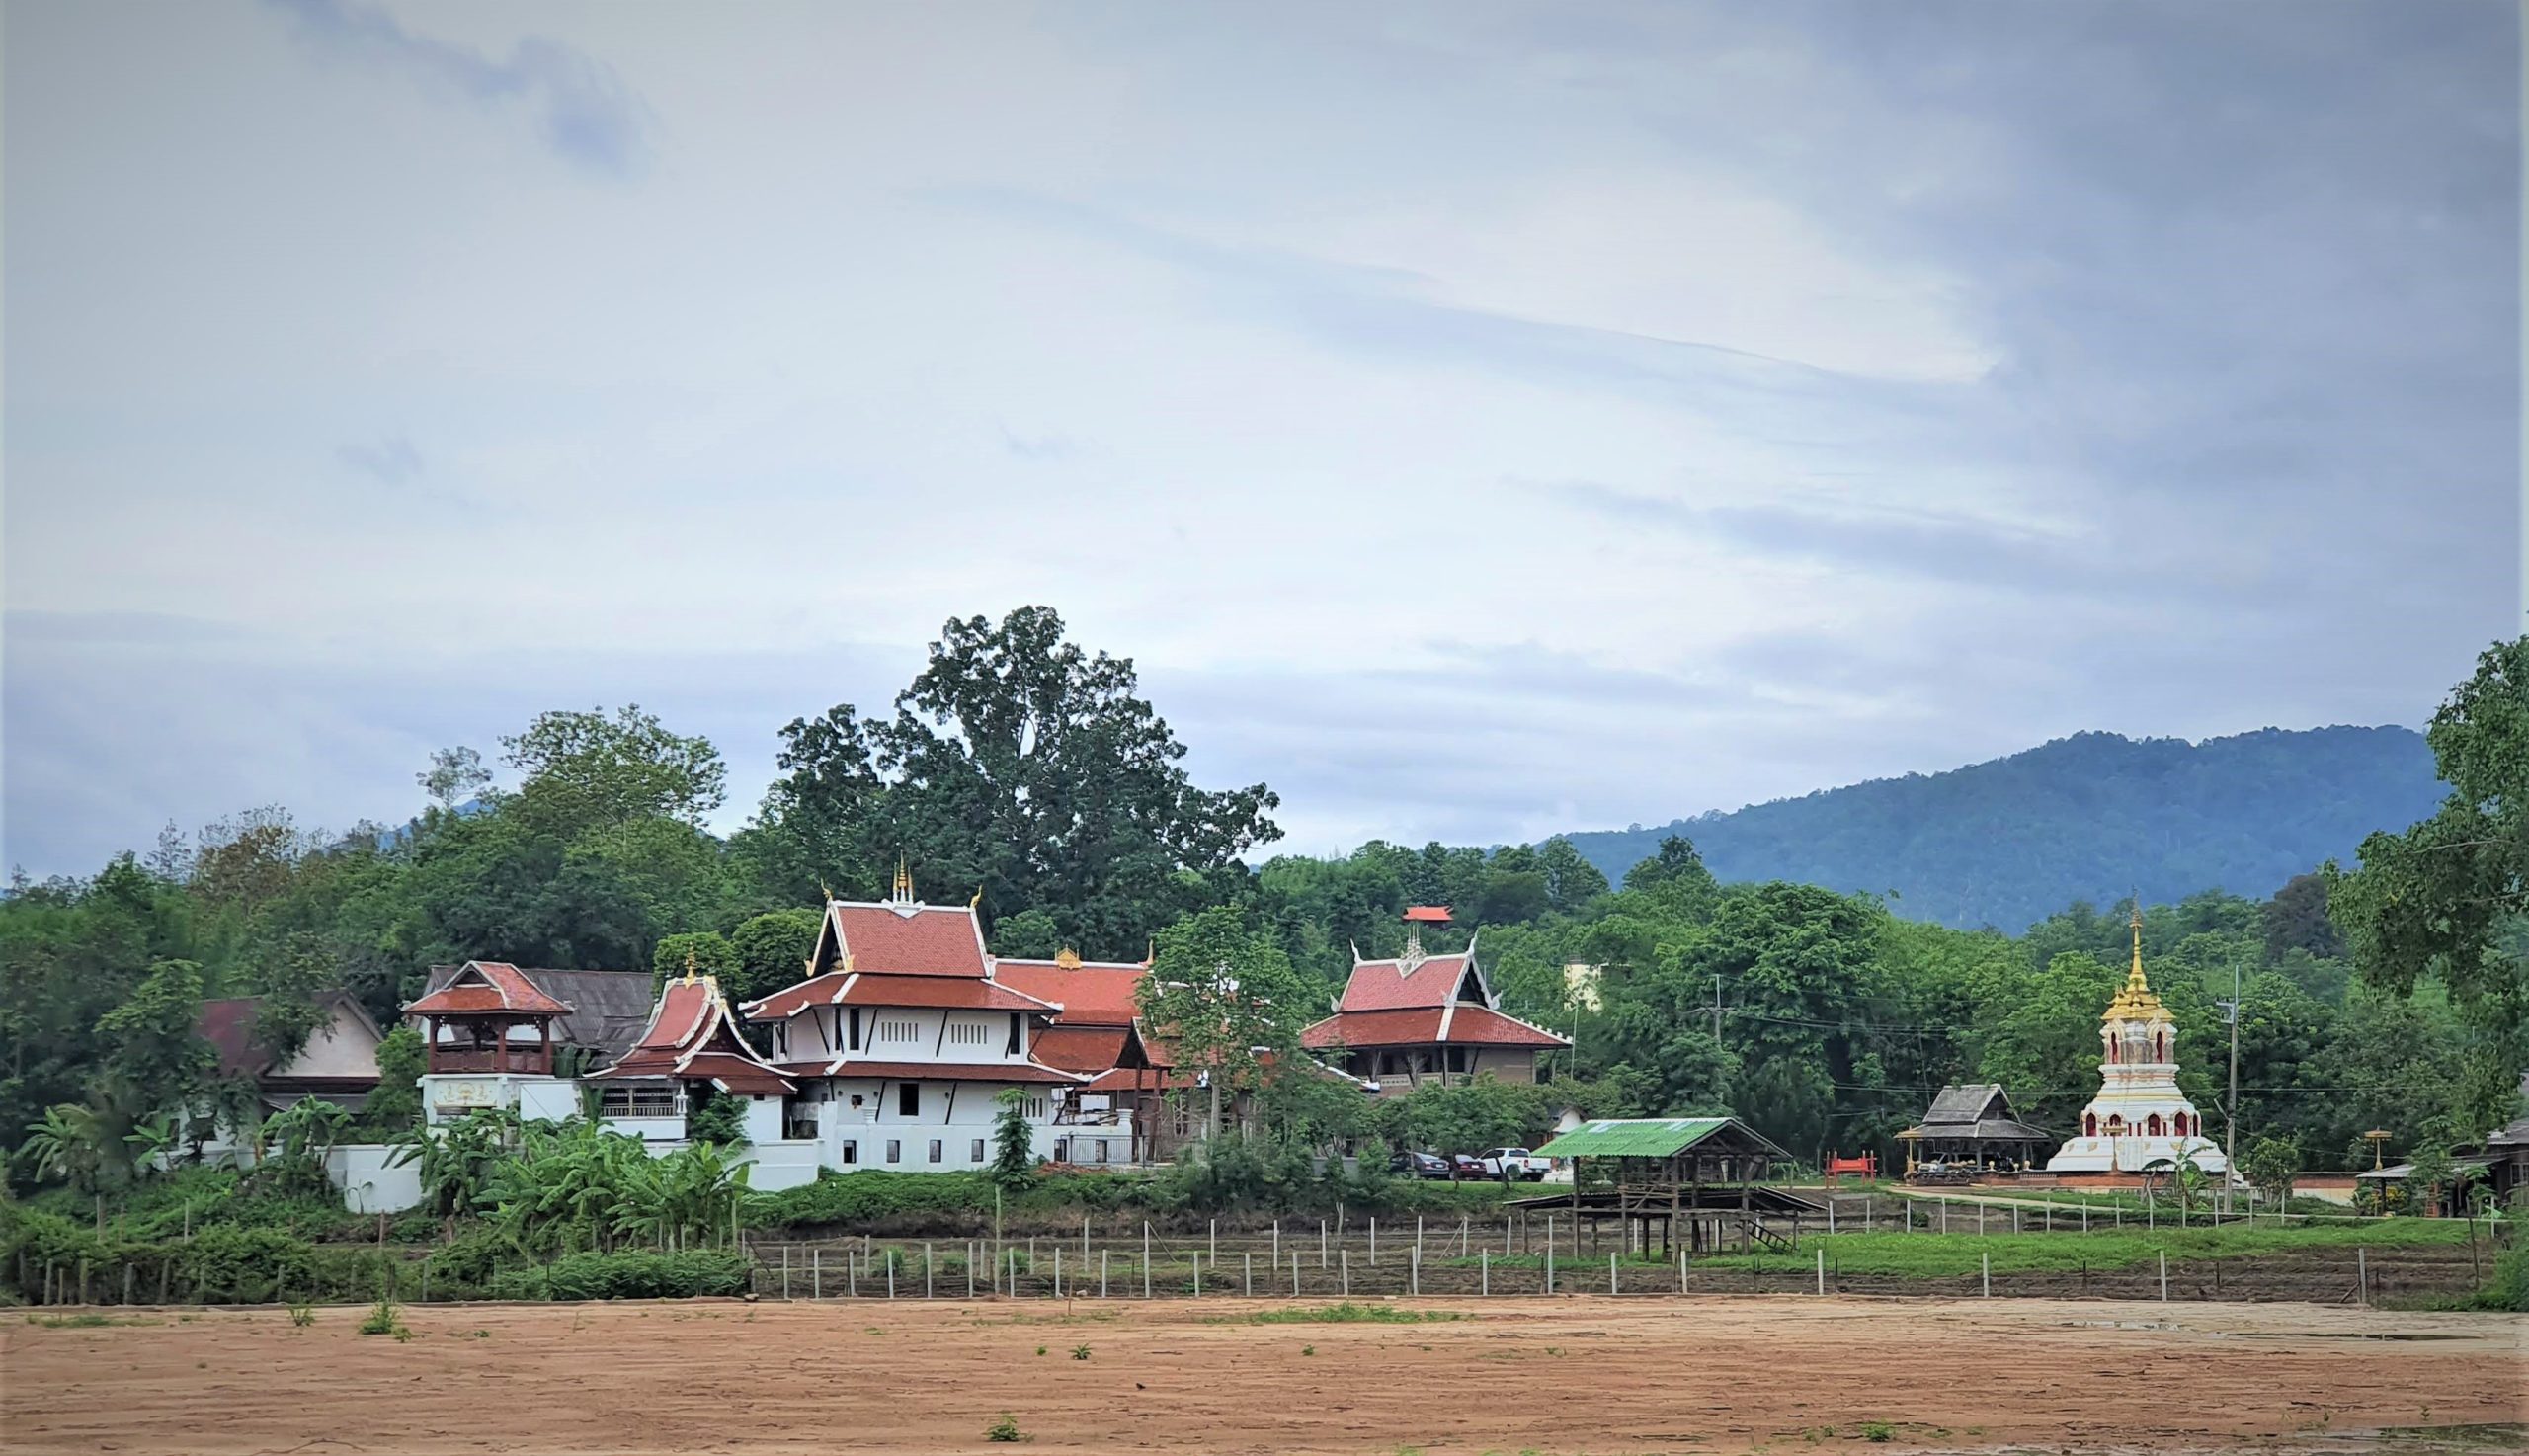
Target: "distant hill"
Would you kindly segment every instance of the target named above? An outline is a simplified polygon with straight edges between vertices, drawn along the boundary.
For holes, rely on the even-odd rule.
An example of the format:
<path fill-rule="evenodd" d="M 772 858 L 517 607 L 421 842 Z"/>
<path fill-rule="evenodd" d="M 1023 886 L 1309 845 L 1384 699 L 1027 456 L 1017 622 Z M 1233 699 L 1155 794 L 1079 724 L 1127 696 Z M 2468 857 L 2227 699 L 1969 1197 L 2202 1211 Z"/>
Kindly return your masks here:
<path fill-rule="evenodd" d="M 2259 899 L 2331 856 L 2348 860 L 2366 833 L 2403 827 L 2429 814 L 2444 794 L 2422 735 L 2402 727 L 2334 727 L 2304 731 L 2267 730 L 2199 743 L 2085 732 L 2005 758 L 1939 773 L 1876 780 L 1649 828 L 1571 834 L 1582 854 L 1616 882 L 1669 834 L 1684 833 L 1723 881 L 1787 879 L 1847 891 L 1897 892 L 1897 913 L 1965 928 L 1989 925 L 2013 932 L 2080 898 L 2104 906 L 2138 889 L 2148 902 L 2168 902 L 2211 888 Z"/>

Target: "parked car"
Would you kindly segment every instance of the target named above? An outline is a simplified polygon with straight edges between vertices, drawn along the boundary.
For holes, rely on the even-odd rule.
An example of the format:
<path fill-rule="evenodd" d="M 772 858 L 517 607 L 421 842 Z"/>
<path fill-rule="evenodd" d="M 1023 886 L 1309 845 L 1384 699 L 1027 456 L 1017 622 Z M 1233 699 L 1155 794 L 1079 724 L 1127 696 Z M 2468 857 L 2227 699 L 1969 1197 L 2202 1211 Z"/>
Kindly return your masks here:
<path fill-rule="evenodd" d="M 1389 1170 L 1390 1173 L 1426 1178 L 1445 1179 L 1451 1176 L 1451 1165 L 1449 1161 L 1431 1153 L 1412 1151 L 1399 1151 L 1390 1159 Z"/>
<path fill-rule="evenodd" d="M 1486 1166 L 1486 1161 L 1476 1156 L 1462 1153 L 1450 1156 L 1453 1174 L 1458 1179 L 1481 1179 L 1499 1175 Z"/>
<path fill-rule="evenodd" d="M 1486 1152 L 1479 1161 L 1483 1176 L 1511 1180 L 1542 1181 L 1551 1170 L 1552 1161 L 1535 1155 L 1526 1148 L 1499 1148 Z"/>

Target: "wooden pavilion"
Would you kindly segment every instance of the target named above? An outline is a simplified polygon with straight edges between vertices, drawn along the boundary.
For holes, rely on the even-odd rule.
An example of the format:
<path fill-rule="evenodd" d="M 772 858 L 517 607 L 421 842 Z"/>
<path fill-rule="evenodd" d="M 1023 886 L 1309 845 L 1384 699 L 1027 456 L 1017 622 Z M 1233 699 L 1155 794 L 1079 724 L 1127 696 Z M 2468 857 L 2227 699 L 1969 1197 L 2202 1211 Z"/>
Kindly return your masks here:
<path fill-rule="evenodd" d="M 1538 1211 L 1567 1207 L 1577 1232 L 1586 1224 L 1593 1236 L 1610 1220 L 1628 1251 L 1714 1253 L 1730 1248 L 1785 1250 L 1795 1247 L 1802 1217 L 1825 1217 L 1822 1206 L 1778 1188 L 1761 1185 L 1775 1165 L 1790 1163 L 1790 1155 L 1738 1118 L 1728 1117 L 1595 1119 L 1562 1134 L 1536 1150 L 1538 1156 L 1574 1162 L 1574 1178 L 1570 1195 L 1519 1201 Z"/>
<path fill-rule="evenodd" d="M 1934 1180 L 1941 1175 L 1920 1173 L 1927 1164 L 1963 1182 L 1987 1172 L 2018 1172 L 2040 1167 L 2043 1155 L 2058 1141 L 2051 1133 L 2020 1120 L 1999 1084 L 1945 1085 L 1935 1096 L 1921 1123 L 1895 1134 L 1906 1150 L 1908 1175 L 1918 1180 Z"/>

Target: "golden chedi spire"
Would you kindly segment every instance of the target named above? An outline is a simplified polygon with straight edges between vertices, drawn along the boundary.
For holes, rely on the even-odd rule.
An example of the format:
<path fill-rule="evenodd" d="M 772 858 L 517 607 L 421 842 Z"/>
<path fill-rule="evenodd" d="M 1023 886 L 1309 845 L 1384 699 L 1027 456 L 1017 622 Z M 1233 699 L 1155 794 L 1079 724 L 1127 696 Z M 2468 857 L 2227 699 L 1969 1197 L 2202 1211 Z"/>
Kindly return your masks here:
<path fill-rule="evenodd" d="M 2141 941 L 2142 924 L 2138 900 L 2131 916 L 2132 959 L 2126 982 L 2112 1000 L 2102 1017 L 2103 1021 L 2169 1019 L 2164 1006 L 2149 986 L 2143 965 Z"/>

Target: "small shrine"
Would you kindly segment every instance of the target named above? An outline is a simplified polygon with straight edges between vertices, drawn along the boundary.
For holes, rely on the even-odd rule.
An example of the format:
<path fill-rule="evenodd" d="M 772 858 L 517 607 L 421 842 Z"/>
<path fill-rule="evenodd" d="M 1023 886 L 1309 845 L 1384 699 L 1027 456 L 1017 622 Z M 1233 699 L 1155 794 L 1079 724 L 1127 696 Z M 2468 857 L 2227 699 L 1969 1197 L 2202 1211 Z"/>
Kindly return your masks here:
<path fill-rule="evenodd" d="M 2137 1173 L 2173 1167 L 2183 1159 L 2211 1174 L 2227 1172 L 2227 1162 L 2218 1145 L 2204 1135 L 2201 1115 L 2177 1088 L 2176 1033 L 2172 1017 L 2147 982 L 2141 947 L 2142 922 L 2138 905 L 2132 917 L 2133 952 L 2128 978 L 2102 1014 L 2101 1091 L 2082 1111 L 2079 1128 L 2047 1164 L 2048 1173 Z"/>

